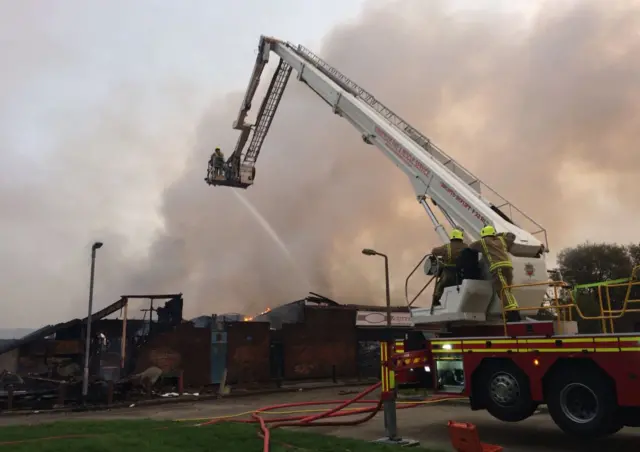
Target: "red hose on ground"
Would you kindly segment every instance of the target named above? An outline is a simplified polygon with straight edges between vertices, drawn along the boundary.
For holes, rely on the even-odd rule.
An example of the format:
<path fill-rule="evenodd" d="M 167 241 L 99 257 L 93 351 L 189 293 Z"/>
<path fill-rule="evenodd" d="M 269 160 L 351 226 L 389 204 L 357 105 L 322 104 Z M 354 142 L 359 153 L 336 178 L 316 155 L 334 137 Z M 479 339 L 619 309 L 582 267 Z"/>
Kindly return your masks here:
<path fill-rule="evenodd" d="M 199 425 L 204 426 L 222 422 L 248 423 L 259 424 L 260 428 L 258 434 L 263 440 L 263 452 L 270 452 L 270 430 L 281 427 L 295 426 L 299 427 L 346 426 L 353 426 L 361 424 L 370 420 L 380 411 L 383 402 L 382 397 L 378 400 L 360 400 L 364 397 L 380 387 L 382 383 L 378 383 L 362 391 L 355 397 L 348 400 L 303 402 L 282 404 L 264 407 L 251 413 L 251 419 L 232 420 L 228 419 L 214 419 Z M 305 406 L 329 405 L 327 404 L 337 404 L 339 405 L 319 414 L 310 416 L 293 416 L 265 419 L 259 414 L 278 409 Z M 323 418 L 350 416 L 367 413 L 367 415 L 358 419 L 339 422 L 313 422 Z M 359 408 L 344 412 L 339 412 L 351 404 L 364 404 L 377 404 L 372 407 Z M 397 409 L 407 409 L 422 405 L 421 401 L 415 403 L 398 406 Z M 444 396 L 441 400 L 460 397 L 452 397 Z M 266 423 L 270 424 L 269 428 Z"/>
<path fill-rule="evenodd" d="M 269 452 L 270 444 L 270 432 L 266 425 L 265 420 L 256 413 L 252 413 L 252 417 L 258 421 L 260 425 L 261 430 L 263 439 L 263 452 Z"/>
<path fill-rule="evenodd" d="M 223 419 L 215 419 L 199 424 L 199 426 L 205 426 L 223 422 L 246 423 L 257 423 L 259 422 L 257 418 L 253 417 L 253 414 L 259 415 L 261 413 L 267 412 L 275 409 L 282 408 L 303 406 L 331 404 L 340 402 L 331 401 L 329 402 L 307 402 L 274 406 L 262 408 L 252 413 L 252 419 L 231 420 Z M 352 410 L 348 412 L 336 413 L 333 414 L 329 417 L 339 417 L 348 416 L 361 413 L 368 412 L 376 408 L 369 407 Z M 276 422 L 297 421 L 303 420 L 306 416 L 300 415 L 302 416 L 295 416 L 276 418 L 269 418 L 268 422 L 272 423 Z M 378 400 L 368 400 L 366 401 L 355 402 L 357 403 L 378 403 Z M 317 423 L 306 423 L 309 425 L 317 425 Z M 415 406 L 413 403 L 411 406 L 405 406 L 408 408 Z M 406 408 L 402 406 L 398 408 Z"/>
<path fill-rule="evenodd" d="M 304 418 L 301 422 L 304 423 L 311 422 L 315 420 L 329 416 L 334 413 L 360 400 L 381 386 L 381 383 L 377 383 L 359 394 L 355 398 L 348 400 L 334 408 L 322 413 Z"/>

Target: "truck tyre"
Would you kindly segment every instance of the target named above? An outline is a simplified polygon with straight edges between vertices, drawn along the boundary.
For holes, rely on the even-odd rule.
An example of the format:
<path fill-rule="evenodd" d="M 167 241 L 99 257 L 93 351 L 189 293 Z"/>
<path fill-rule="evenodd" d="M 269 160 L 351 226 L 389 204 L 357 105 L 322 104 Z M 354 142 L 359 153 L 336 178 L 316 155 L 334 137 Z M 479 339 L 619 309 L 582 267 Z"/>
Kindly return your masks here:
<path fill-rule="evenodd" d="M 511 361 L 505 360 L 488 361 L 480 371 L 474 390 L 483 398 L 483 404 L 491 415 L 499 420 L 507 422 L 518 422 L 530 417 L 536 410 L 537 404 L 532 400 L 528 378 L 520 368 Z"/>
<path fill-rule="evenodd" d="M 617 432 L 624 426 L 620 419 L 615 390 L 612 384 L 599 372 L 589 369 L 574 369 L 560 372 L 550 381 L 546 397 L 549 413 L 556 424 L 566 433 L 588 439 L 607 436 Z"/>

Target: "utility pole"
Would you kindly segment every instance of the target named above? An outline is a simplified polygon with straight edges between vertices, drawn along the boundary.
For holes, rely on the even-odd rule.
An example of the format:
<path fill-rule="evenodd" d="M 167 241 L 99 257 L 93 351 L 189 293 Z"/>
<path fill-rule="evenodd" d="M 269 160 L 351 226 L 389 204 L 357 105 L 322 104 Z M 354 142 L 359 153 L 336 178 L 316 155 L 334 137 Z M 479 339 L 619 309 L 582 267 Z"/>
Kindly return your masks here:
<path fill-rule="evenodd" d="M 97 250 L 103 246 L 103 242 L 96 242 L 92 245 L 91 252 L 91 259 L 90 278 L 89 291 L 88 312 L 86 329 L 85 342 L 84 370 L 83 373 L 82 398 L 83 404 L 86 404 L 88 388 L 90 353 L 91 335 L 92 311 L 94 286 L 96 254 Z"/>

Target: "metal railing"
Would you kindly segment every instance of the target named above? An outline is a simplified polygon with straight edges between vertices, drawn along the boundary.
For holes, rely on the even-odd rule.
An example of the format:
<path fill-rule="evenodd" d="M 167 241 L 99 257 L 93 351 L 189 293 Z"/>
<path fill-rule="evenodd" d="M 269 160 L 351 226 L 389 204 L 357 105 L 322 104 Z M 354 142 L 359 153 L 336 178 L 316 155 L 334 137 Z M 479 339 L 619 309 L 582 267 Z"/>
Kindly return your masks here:
<path fill-rule="evenodd" d="M 574 309 L 580 320 L 600 320 L 602 328 L 602 333 L 615 333 L 614 320 L 622 318 L 626 313 L 640 312 L 640 307 L 634 308 L 629 305 L 640 304 L 640 298 L 631 299 L 632 287 L 640 287 L 638 276 L 640 272 L 640 265 L 633 267 L 631 275 L 625 283 L 610 283 L 604 282 L 597 287 L 599 315 L 587 315 L 576 300 L 575 292 L 571 290 L 571 285 L 563 281 L 550 281 L 522 284 L 517 284 L 504 287 L 500 292 L 499 297 L 502 303 L 502 313 L 505 335 L 507 335 L 507 325 L 504 298 L 507 290 L 545 285 L 553 289 L 549 307 L 556 310 L 560 322 L 573 320 Z M 626 287 L 625 295 L 621 303 L 621 308 L 614 310 L 610 289 Z M 521 307 L 511 310 L 516 311 L 532 310 L 531 307 Z M 559 323 L 559 329 L 562 330 L 562 323 Z M 566 295 L 561 296 L 561 292 Z"/>
<path fill-rule="evenodd" d="M 427 288 L 437 277 L 437 275 L 433 275 L 423 286 L 413 298 L 409 301 L 409 293 L 408 295 L 409 287 L 409 282 L 412 277 L 415 273 L 422 265 L 424 261 L 432 255 L 428 254 L 423 257 L 413 269 L 407 277 L 405 281 L 405 300 L 409 308 L 411 308 L 413 304 L 421 295 Z"/>

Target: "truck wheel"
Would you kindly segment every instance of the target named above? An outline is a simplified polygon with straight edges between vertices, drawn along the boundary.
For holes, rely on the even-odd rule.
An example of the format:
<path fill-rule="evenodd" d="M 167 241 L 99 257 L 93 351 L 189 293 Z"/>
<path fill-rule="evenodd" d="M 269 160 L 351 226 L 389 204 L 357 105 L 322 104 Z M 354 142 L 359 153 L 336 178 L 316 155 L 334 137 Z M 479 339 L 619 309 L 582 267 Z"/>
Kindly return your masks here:
<path fill-rule="evenodd" d="M 585 369 L 572 369 L 553 377 L 549 385 L 547 397 L 547 404 L 550 415 L 556 424 L 566 433 L 584 438 L 594 438 L 606 436 L 616 433 L 623 427 L 618 411 L 615 390 L 608 380 L 598 372 Z"/>
<path fill-rule="evenodd" d="M 518 422 L 529 417 L 535 412 L 537 405 L 532 399 L 528 379 L 522 370 L 512 362 L 499 360 L 487 363 L 481 371 L 476 389 L 482 394 L 487 411 L 496 419 L 507 422 Z"/>

